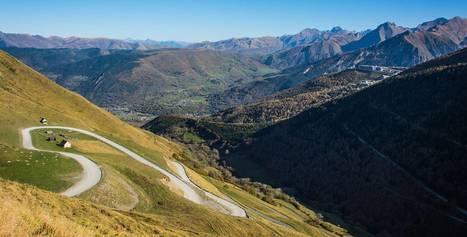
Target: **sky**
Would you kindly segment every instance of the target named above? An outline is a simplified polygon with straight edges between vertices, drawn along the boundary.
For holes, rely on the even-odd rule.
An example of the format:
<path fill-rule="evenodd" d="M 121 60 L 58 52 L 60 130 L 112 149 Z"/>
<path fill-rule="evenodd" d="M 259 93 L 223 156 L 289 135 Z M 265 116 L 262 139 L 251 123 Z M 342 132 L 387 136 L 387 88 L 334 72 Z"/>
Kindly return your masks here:
<path fill-rule="evenodd" d="M 467 17 L 467 0 L 380 0 L 376 1 L 362 0 L 358 1 L 316 0 L 178 0 L 82 0 L 17 0 L 11 1 L 1 0 L 0 31 L 11 33 L 26 33 L 47 36 L 63 36 L 96 37 L 168 40 L 195 42 L 207 40 L 211 41 L 239 37 L 277 36 L 296 33 L 306 28 L 316 28 L 322 30 L 330 29 L 336 25 L 346 29 L 359 31 L 374 28 L 383 22 L 390 21 L 402 26 L 413 27 L 422 22 L 441 17 L 451 18 L 455 16 Z"/>

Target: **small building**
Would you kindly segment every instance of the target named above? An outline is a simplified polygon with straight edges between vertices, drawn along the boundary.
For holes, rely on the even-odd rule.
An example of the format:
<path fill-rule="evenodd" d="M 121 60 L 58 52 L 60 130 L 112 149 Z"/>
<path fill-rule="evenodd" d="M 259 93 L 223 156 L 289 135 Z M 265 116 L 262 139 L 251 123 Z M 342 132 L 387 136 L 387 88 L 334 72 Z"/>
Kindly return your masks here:
<path fill-rule="evenodd" d="M 383 75 L 378 78 L 376 79 L 380 80 L 383 80 L 388 78 L 392 76 L 389 75 Z"/>
<path fill-rule="evenodd" d="M 47 125 L 48 122 L 46 118 L 42 117 L 40 120 L 40 123 L 44 124 L 42 125 Z"/>
<path fill-rule="evenodd" d="M 49 137 L 45 140 L 50 141 L 56 141 L 56 137 L 52 136 L 50 137 Z"/>
<path fill-rule="evenodd" d="M 71 143 L 69 141 L 65 140 L 62 140 L 64 141 L 60 142 L 59 146 L 63 147 L 64 148 L 71 148 Z"/>
<path fill-rule="evenodd" d="M 371 72 L 376 71 L 376 66 L 372 65 L 358 65 L 357 69 L 363 71 L 367 72 Z"/>

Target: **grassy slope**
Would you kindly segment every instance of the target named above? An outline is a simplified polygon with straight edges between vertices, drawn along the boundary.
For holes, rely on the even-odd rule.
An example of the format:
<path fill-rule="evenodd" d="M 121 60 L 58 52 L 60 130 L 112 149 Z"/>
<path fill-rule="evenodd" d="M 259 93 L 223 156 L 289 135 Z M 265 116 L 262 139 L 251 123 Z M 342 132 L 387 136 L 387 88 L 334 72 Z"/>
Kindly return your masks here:
<path fill-rule="evenodd" d="M 0 117 L 1 125 L 0 135 L 1 142 L 11 145 L 19 145 L 20 140 L 17 128 L 38 125 L 39 117 L 48 117 L 51 125 L 56 124 L 65 125 L 82 128 L 93 131 L 128 145 L 140 152 L 145 151 L 159 154 L 159 157 L 148 157 L 162 161 L 160 156 L 165 155 L 170 155 L 178 148 L 163 138 L 151 135 L 143 131 L 133 127 L 123 122 L 114 116 L 92 104 L 80 96 L 56 85 L 55 83 L 51 81 L 25 66 L 14 58 L 2 52 L 0 55 L 0 77 L 4 78 L 0 81 L 0 113 Z"/>
<path fill-rule="evenodd" d="M 190 207 L 190 203 L 171 192 L 166 191 L 161 183 L 162 176 L 155 174 L 149 176 L 150 171 L 145 167 L 133 162 L 129 162 L 125 156 L 111 149 L 102 144 L 91 143 L 94 148 L 99 147 L 97 153 L 87 152 L 88 147 L 80 145 L 75 145 L 67 151 L 86 155 L 103 166 L 106 174 L 103 181 L 97 187 L 85 193 L 80 197 L 108 206 L 123 209 L 129 204 L 133 210 L 147 213 L 162 214 L 169 217 L 182 216 L 189 218 L 188 214 L 203 216 L 202 212 L 208 211 Z M 229 196 L 242 203 L 249 211 L 250 215 L 261 221 L 265 218 L 254 213 L 259 211 L 264 215 L 280 220 L 293 228 L 305 233 L 316 235 L 329 234 L 333 232 L 343 234 L 343 230 L 334 226 L 318 221 L 313 226 L 306 223 L 311 220 L 316 219 L 316 214 L 304 207 L 299 210 L 284 202 L 277 206 L 273 206 L 262 201 L 235 186 L 202 176 L 187 167 L 190 178 L 201 187 L 220 196 Z M 37 148 L 52 150 L 63 150 L 55 144 L 60 142 L 45 142 L 45 131 L 50 129 L 35 130 L 32 135 Z M 77 133 L 51 129 L 56 134 L 65 134 L 72 144 L 82 144 L 78 142 L 87 141 L 83 144 L 90 144 L 90 141 L 96 141 L 91 138 Z M 135 207 L 134 205 L 131 194 L 127 194 L 129 186 L 139 196 Z M 123 178 L 115 173 L 125 174 Z"/>
<path fill-rule="evenodd" d="M 242 220 L 231 221 L 221 220 L 211 223 L 204 224 L 198 219 L 193 220 L 193 226 L 203 225 L 197 229 L 189 228 L 182 222 L 184 218 L 178 219 L 161 215 L 144 214 L 133 212 L 120 212 L 82 200 L 66 198 L 29 186 L 2 180 L 0 184 L 0 200 L 2 204 L 0 211 L 0 235 L 27 236 L 35 235 L 44 236 L 100 236 L 104 235 L 121 236 L 189 236 L 198 235 L 209 236 L 213 235 L 248 236 L 269 236 L 275 233 L 282 235 L 297 235 L 297 233 L 282 231 L 274 232 L 281 228 L 274 229 L 264 224 L 256 224 L 252 221 Z"/>
<path fill-rule="evenodd" d="M 0 177 L 24 183 L 28 183 L 44 189 L 56 192 L 64 191 L 73 184 L 74 178 L 80 174 L 81 168 L 78 163 L 70 159 L 53 153 L 41 152 L 35 152 L 23 149 L 15 148 L 0 144 Z"/>
<path fill-rule="evenodd" d="M 161 182 L 162 176 L 153 170 L 132 161 L 126 157 L 105 152 L 91 153 L 85 149 L 77 147 L 76 152 L 85 154 L 102 166 L 104 173 L 104 179 L 97 187 L 82 195 L 83 198 L 113 207 L 119 204 L 128 204 L 131 195 L 122 193 L 125 197 L 113 204 L 111 199 L 100 198 L 104 192 L 104 198 L 116 194 L 112 187 L 133 187 L 132 191 L 138 195 L 138 202 L 133 212 L 119 212 L 84 201 L 75 199 L 68 199 L 24 185 L 4 181 L 0 181 L 2 208 L 1 230 L 5 233 L 48 234 L 53 233 L 66 236 L 101 234 L 115 234 L 144 236 L 159 233 L 186 235 L 199 234 L 203 235 L 256 236 L 284 235 L 295 236 L 301 234 L 288 228 L 277 226 L 264 219 L 251 220 L 223 215 L 201 206 L 195 205 L 172 192 Z M 163 157 L 169 157 L 180 151 L 179 147 L 163 138 L 153 135 L 124 123 L 109 113 L 95 106 L 76 94 L 62 88 L 24 65 L 6 53 L 0 52 L 0 145 L 16 150 L 20 145 L 19 128 L 37 125 L 40 117 L 47 117 L 51 124 L 67 125 L 93 131 L 121 143 L 163 166 L 166 165 Z M 84 137 L 79 137 L 80 140 L 89 140 Z M 124 188 L 117 192 L 126 192 Z"/>

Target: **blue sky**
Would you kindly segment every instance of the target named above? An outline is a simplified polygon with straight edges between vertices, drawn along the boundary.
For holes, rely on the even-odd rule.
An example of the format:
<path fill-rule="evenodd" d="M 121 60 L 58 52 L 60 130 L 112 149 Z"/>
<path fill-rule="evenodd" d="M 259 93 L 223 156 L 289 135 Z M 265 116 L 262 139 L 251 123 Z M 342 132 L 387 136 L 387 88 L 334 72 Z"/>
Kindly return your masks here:
<path fill-rule="evenodd" d="M 442 1 L 428 0 L 383 0 L 375 1 L 363 0 L 359 1 L 315 0 L 216 0 L 132 0 L 82 0 L 78 1 L 68 0 L 16 0 L 14 1 L 2 1 L 2 12 L 0 16 L 0 31 L 7 32 L 38 34 L 48 36 L 53 35 L 68 36 L 123 38 L 194 41 L 225 39 L 235 37 L 275 36 L 295 33 L 305 28 L 329 29 L 336 25 L 351 30 L 362 30 L 375 27 L 386 21 L 393 21 L 400 25 L 412 27 L 421 22 L 441 17 L 450 18 L 454 16 L 467 17 L 467 0 L 446 0 Z"/>

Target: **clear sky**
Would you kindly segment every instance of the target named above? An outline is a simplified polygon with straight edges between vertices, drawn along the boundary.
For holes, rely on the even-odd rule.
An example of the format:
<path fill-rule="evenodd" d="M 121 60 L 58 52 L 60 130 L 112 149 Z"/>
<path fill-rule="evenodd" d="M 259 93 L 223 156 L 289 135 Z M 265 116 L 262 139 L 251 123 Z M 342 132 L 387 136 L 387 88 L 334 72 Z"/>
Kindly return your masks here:
<path fill-rule="evenodd" d="M 0 32 L 38 34 L 46 36 L 54 35 L 63 36 L 98 37 L 168 40 L 196 41 L 225 39 L 235 37 L 275 36 L 296 33 L 305 28 L 329 29 L 336 25 L 351 30 L 362 30 L 375 27 L 386 21 L 392 21 L 404 26 L 412 27 L 421 22 L 441 17 L 450 18 L 454 16 L 467 17 L 467 0 L 363 0 L 357 1 L 315 0 L 176 0 L 65 0 L 1 0 Z"/>

